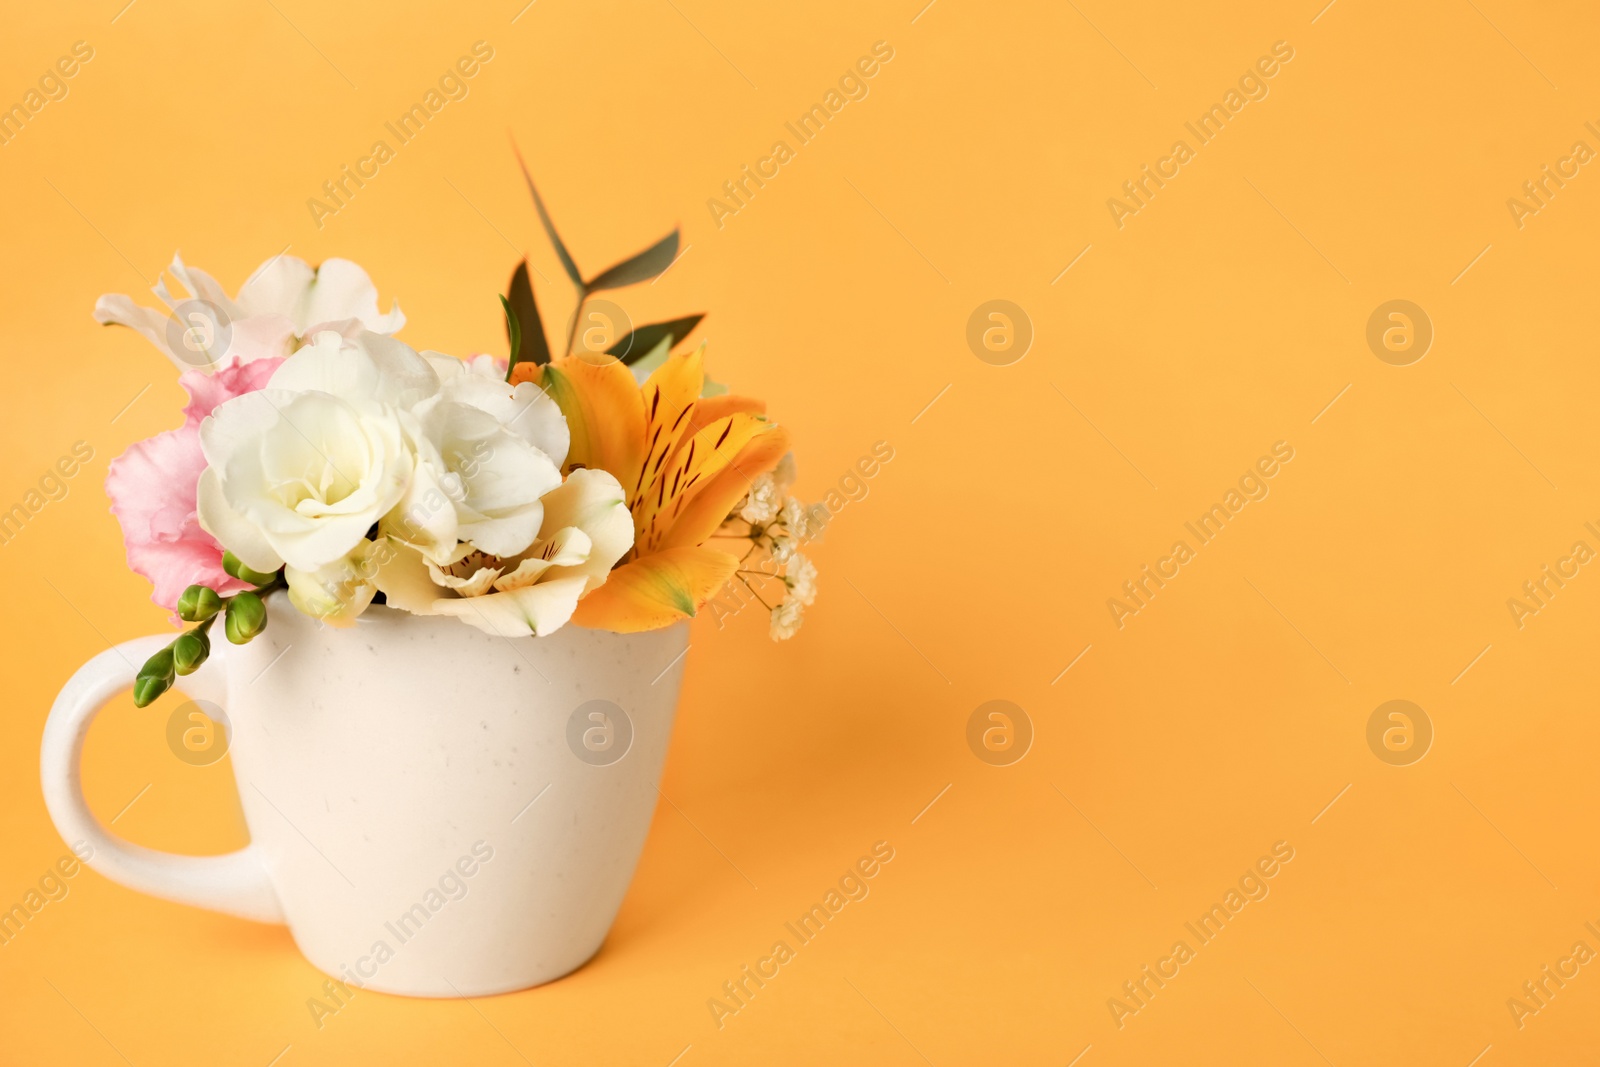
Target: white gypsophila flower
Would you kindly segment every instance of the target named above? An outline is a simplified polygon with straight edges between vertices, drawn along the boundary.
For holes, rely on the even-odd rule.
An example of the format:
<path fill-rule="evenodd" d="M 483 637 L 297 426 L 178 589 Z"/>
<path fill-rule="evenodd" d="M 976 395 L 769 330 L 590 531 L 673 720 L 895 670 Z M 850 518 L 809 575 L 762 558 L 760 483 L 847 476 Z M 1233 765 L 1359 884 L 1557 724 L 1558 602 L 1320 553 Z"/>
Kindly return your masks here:
<path fill-rule="evenodd" d="M 795 556 L 798 548 L 798 543 L 792 537 L 772 535 L 769 529 L 769 534 L 771 542 L 771 556 L 775 563 L 785 564 Z"/>
<path fill-rule="evenodd" d="M 804 509 L 804 515 L 803 522 L 800 528 L 800 535 L 808 542 L 821 539 L 832 516 L 826 505 L 819 502 Z"/>
<path fill-rule="evenodd" d="M 784 582 L 788 590 L 788 595 L 804 606 L 809 606 L 815 601 L 817 569 L 810 559 L 797 553 L 784 566 Z"/>
<path fill-rule="evenodd" d="M 327 330 L 277 368 L 265 389 L 239 396 L 217 407 L 201 426 L 201 444 L 208 466 L 199 479 L 197 508 L 201 525 L 252 569 L 271 572 L 284 564 L 313 573 L 347 555 L 406 493 L 416 465 L 408 407 L 437 390 L 437 378 L 420 355 L 390 338 L 365 333 L 353 341 Z"/>
<path fill-rule="evenodd" d="M 765 473 L 760 475 L 753 481 L 748 495 L 737 513 L 739 518 L 753 525 L 764 525 L 770 522 L 777 516 L 782 498 L 781 490 L 771 476 Z"/>
<path fill-rule="evenodd" d="M 793 453 L 788 451 L 782 458 L 772 472 L 772 477 L 779 488 L 785 490 L 794 483 L 797 473 L 797 468 Z"/>
<path fill-rule="evenodd" d="M 125 294 L 106 294 L 97 301 L 93 314 L 100 324 L 128 326 L 146 338 L 181 370 L 199 369 L 211 373 L 230 361 L 289 356 L 301 342 L 326 329 L 353 338 L 363 331 L 391 335 L 404 325 L 405 317 L 394 304 L 387 314 L 380 313 L 376 287 L 361 266 L 344 259 L 328 259 L 315 268 L 295 257 L 279 255 L 258 268 L 232 298 L 206 272 L 185 265 L 176 254 L 167 270 L 180 288 L 175 294 L 163 278 L 152 290 L 166 308 L 160 310 L 137 305 Z"/>
<path fill-rule="evenodd" d="M 770 611 L 769 632 L 773 640 L 787 640 L 796 634 L 802 622 L 803 607 L 798 601 L 787 599 Z"/>

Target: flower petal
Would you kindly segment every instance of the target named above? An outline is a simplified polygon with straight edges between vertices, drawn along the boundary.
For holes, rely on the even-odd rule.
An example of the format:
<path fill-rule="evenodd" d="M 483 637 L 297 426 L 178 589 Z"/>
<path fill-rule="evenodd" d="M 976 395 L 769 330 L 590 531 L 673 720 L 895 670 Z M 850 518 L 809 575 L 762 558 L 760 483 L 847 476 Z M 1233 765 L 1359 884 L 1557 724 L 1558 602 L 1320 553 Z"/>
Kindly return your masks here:
<path fill-rule="evenodd" d="M 305 296 L 302 308 L 304 326 L 308 328 L 320 323 L 351 319 L 359 320 L 365 328 L 375 333 L 390 334 L 397 332 L 406 321 L 397 304 L 392 303 L 388 315 L 380 314 L 377 289 L 364 269 L 352 261 L 339 258 L 323 260 L 317 269 L 315 279 Z"/>
<path fill-rule="evenodd" d="M 103 325 L 122 325 L 133 329 L 148 340 L 182 371 L 192 370 L 194 365 L 178 357 L 170 348 L 167 337 L 167 328 L 170 318 L 164 313 L 135 304 L 129 296 L 122 294 L 105 294 L 97 300 L 94 310 L 94 319 Z"/>
<path fill-rule="evenodd" d="M 637 483 L 629 487 L 628 506 L 636 510 L 640 500 L 649 495 L 666 467 L 666 461 L 689 432 L 704 378 L 703 347 L 670 357 L 648 377 L 641 390 L 647 418 L 644 436 L 647 449 Z"/>
<path fill-rule="evenodd" d="M 246 315 L 280 314 L 292 319 L 298 335 L 307 336 L 316 326 L 342 324 L 353 321 L 374 332 L 388 334 L 399 331 L 406 319 L 395 305 L 387 316 L 379 313 L 377 289 L 363 269 L 351 261 L 336 258 L 327 260 L 315 269 L 296 257 L 280 255 L 259 268 L 240 289 L 236 302 Z"/>
<path fill-rule="evenodd" d="M 256 269 L 239 290 L 235 301 L 245 315 L 282 315 L 294 322 L 298 334 L 306 324 L 295 313 L 307 289 L 314 282 L 316 271 L 299 257 L 279 255 Z"/>
<path fill-rule="evenodd" d="M 561 576 L 580 574 L 586 578 L 586 589 L 592 590 L 605 582 L 613 566 L 625 556 L 634 543 L 633 519 L 625 504 L 621 487 L 607 471 L 574 470 L 562 486 L 543 497 L 545 516 L 541 537 L 549 540 L 564 528 L 575 527 L 584 531 L 592 542 L 588 557 L 580 564 L 560 567 L 554 574 Z"/>
<path fill-rule="evenodd" d="M 691 418 L 689 433 L 684 439 L 698 433 L 712 423 L 737 413 L 746 413 L 754 415 L 763 415 L 767 412 L 765 402 L 757 399 L 732 395 L 724 395 L 713 397 L 704 397 L 698 400 Z"/>
<path fill-rule="evenodd" d="M 677 517 L 658 539 L 657 548 L 664 549 L 701 544 L 717 530 L 733 508 L 748 492 L 756 477 L 776 468 L 790 447 L 788 432 L 781 427 L 774 426 L 747 443 L 732 463 L 713 476 L 683 507 Z"/>
<path fill-rule="evenodd" d="M 192 369 L 180 376 L 179 384 L 189 393 L 190 401 L 184 410 L 187 425 L 195 427 L 219 405 L 237 396 L 264 388 L 282 361 L 281 359 L 260 359 L 249 361 L 237 360 L 209 375 Z"/>
<path fill-rule="evenodd" d="M 592 591 L 579 602 L 573 620 L 582 626 L 625 633 L 657 629 L 692 616 L 727 583 L 738 567 L 738 558 L 715 549 L 700 547 L 683 547 L 655 553 L 630 562 L 612 571 L 606 583 Z"/>
<path fill-rule="evenodd" d="M 164 278 L 159 279 L 154 291 L 170 308 L 189 299 L 200 299 L 214 304 L 230 317 L 237 317 L 238 309 L 219 284 L 206 272 L 185 265 L 179 253 L 175 253 L 167 270 L 185 289 L 189 295 L 175 300 L 166 289 Z"/>
<path fill-rule="evenodd" d="M 458 577 L 441 569 L 431 561 L 427 561 L 427 567 L 430 579 L 438 586 L 451 590 L 459 596 L 468 597 L 478 596 L 486 592 L 501 575 L 501 569 L 493 567 L 482 567 L 474 571 L 468 577 Z"/>
<path fill-rule="evenodd" d="M 707 425 L 682 448 L 664 470 L 653 489 L 634 510 L 637 555 L 654 551 L 665 534 L 696 495 L 701 491 L 740 454 L 746 444 L 759 435 L 771 432 L 775 427 L 760 417 L 744 413 L 737 413 Z"/>
<path fill-rule="evenodd" d="M 512 590 L 474 597 L 436 601 L 433 606 L 436 613 L 454 616 L 488 633 L 503 637 L 544 636 L 565 624 L 571 617 L 584 588 L 584 579 L 575 577 L 548 581 Z"/>
<path fill-rule="evenodd" d="M 513 571 L 498 578 L 493 583 L 495 589 L 502 591 L 520 588 L 537 583 L 555 567 L 571 568 L 583 563 L 589 558 L 593 542 L 584 531 L 575 526 L 562 529 L 548 540 L 535 543 Z"/>
<path fill-rule="evenodd" d="M 266 539 L 258 527 L 234 510 L 223 493 L 221 477 L 215 468 L 209 467 L 199 477 L 197 497 L 198 516 L 201 527 L 252 569 L 263 572 L 272 572 L 283 566 L 284 560 Z"/>
<path fill-rule="evenodd" d="M 285 577 L 288 597 L 293 605 L 304 614 L 333 626 L 347 626 L 366 610 L 375 596 L 376 587 L 373 581 L 374 565 L 381 547 L 370 541 L 363 541 L 346 556 L 312 572 L 285 567 Z"/>
<path fill-rule="evenodd" d="M 559 467 L 565 463 L 570 445 L 568 426 L 559 405 L 534 383 L 524 381 L 512 387 L 502 376 L 492 377 L 473 370 L 468 372 L 460 361 L 430 353 L 424 353 L 441 378 L 441 394 L 445 399 L 474 406 L 492 415 L 507 429 L 541 450 Z"/>
<path fill-rule="evenodd" d="M 236 359 L 245 362 L 268 359 L 280 362 L 294 351 L 296 337 L 293 323 L 285 316 L 265 315 L 234 319 L 229 327 L 231 334 L 222 359 Z"/>
<path fill-rule="evenodd" d="M 111 510 L 121 527 L 130 568 L 149 579 L 154 586 L 152 601 L 173 610 L 183 590 L 192 584 L 205 584 L 225 596 L 250 587 L 226 574 L 222 567 L 222 548 L 196 519 L 196 485 L 205 466 L 197 431 L 188 427 L 169 431 L 133 445 L 110 465 L 105 487 L 112 500 Z"/>
<path fill-rule="evenodd" d="M 578 467 L 609 471 L 623 487 L 636 485 L 643 464 L 646 415 L 641 393 L 627 367 L 614 357 L 602 354 L 589 353 L 563 357 L 542 368 L 543 385 L 566 417 L 571 443 L 563 469 L 569 471 Z"/>
<path fill-rule="evenodd" d="M 427 563 L 419 551 L 393 538 L 380 541 L 376 554 L 377 566 L 375 581 L 378 590 L 384 593 L 388 605 L 413 614 L 424 615 L 438 614 L 433 605 L 440 599 L 441 588 L 431 579 Z"/>
<path fill-rule="evenodd" d="M 444 463 L 432 444 L 420 436 L 415 436 L 413 440 L 417 455 L 412 477 L 401 500 L 380 520 L 379 531 L 384 536 L 407 544 L 435 560 L 445 561 L 458 543 L 459 523 L 455 506 L 442 483 Z"/>
<path fill-rule="evenodd" d="M 322 330 L 304 347 L 284 361 L 271 378 L 271 388 L 293 392 L 320 391 L 354 402 L 374 401 L 407 410 L 439 390 L 438 375 L 426 359 L 399 340 L 364 331 L 352 340 L 332 330 Z"/>

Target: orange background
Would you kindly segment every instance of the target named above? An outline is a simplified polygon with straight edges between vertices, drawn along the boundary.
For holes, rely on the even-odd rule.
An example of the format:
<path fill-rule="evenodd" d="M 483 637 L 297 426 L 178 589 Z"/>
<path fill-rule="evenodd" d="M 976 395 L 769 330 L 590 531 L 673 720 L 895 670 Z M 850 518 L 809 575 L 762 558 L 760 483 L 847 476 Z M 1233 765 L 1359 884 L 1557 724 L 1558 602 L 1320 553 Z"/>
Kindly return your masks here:
<path fill-rule="evenodd" d="M 516 136 L 580 265 L 593 272 L 682 223 L 686 254 L 658 283 L 612 294 L 640 323 L 707 309 L 712 375 L 767 400 L 798 441 L 802 493 L 820 499 L 880 440 L 895 452 L 817 547 L 823 593 L 795 641 L 773 646 L 756 614 L 697 622 L 665 792 L 632 889 L 600 957 L 552 986 L 466 1004 L 362 994 L 318 1031 L 304 1004 L 322 982 L 282 931 L 150 899 L 84 872 L 0 953 L 0 1061 L 7 1063 L 622 1063 L 1125 1064 L 1171 1062 L 1550 1064 L 1600 1042 L 1600 975 L 1589 965 L 1519 1030 L 1505 1003 L 1600 921 L 1594 693 L 1600 580 L 1588 567 L 1519 630 L 1505 603 L 1600 520 L 1593 315 L 1600 180 L 1585 169 L 1519 229 L 1505 203 L 1600 120 L 1593 11 L 1575 2 L 1382 4 L 976 4 L 965 0 L 767 5 L 707 2 L 323 5 L 112 0 L 16 8 L 0 45 L 0 103 L 21 96 L 78 39 L 96 55 L 1 153 L 2 509 L 80 439 L 96 458 L 0 552 L 10 729 L 0 756 L 0 904 L 16 902 L 64 850 L 40 800 L 36 753 L 49 701 L 74 668 L 107 645 L 166 626 L 123 554 L 100 484 L 110 457 L 180 420 L 176 374 L 142 339 L 91 322 L 98 294 L 145 292 L 176 248 L 232 289 L 276 252 L 355 258 L 409 315 L 404 340 L 459 354 L 504 348 L 497 294 L 525 249 L 550 323 L 563 322 L 571 299 L 518 178 L 506 135 Z M 171 696 L 144 712 L 122 699 L 92 732 L 85 768 L 92 806 L 150 847 L 216 853 L 245 840 L 227 762 L 196 770 L 164 747 Z M 897 856 L 834 924 L 720 1030 L 705 1005 L 879 839 Z M 479 39 L 495 58 L 345 209 L 317 229 L 305 204 Z M 1107 1004 L 1279 840 L 1296 850 L 1271 887 L 1119 1030 Z M 1269 88 L 1119 230 L 1105 205 L 1279 40 L 1295 49 Z M 1121 630 L 1105 603 L 1281 439 L 1295 459 Z M 705 205 L 881 39 L 895 55 L 822 133 L 719 230 Z M 1404 368 L 1380 362 L 1364 340 L 1371 311 L 1397 297 L 1424 307 L 1437 333 L 1425 359 Z M 990 767 L 967 748 L 967 718 L 991 698 L 1025 708 L 1037 736 L 1020 763 Z M 1391 698 L 1420 704 L 1437 734 L 1420 763 L 1390 767 L 1367 747 L 1367 718 Z M 982 363 L 964 340 L 972 309 L 997 297 L 1024 307 L 1037 335 L 1022 361 Z"/>

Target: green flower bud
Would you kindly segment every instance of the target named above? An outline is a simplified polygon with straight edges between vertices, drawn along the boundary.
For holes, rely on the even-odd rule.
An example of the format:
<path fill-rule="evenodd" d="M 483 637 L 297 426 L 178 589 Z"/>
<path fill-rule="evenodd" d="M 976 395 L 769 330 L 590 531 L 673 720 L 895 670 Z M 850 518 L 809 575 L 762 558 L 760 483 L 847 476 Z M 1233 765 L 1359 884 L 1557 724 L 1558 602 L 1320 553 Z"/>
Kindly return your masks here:
<path fill-rule="evenodd" d="M 177 604 L 177 611 L 180 618 L 190 622 L 201 622 L 214 616 L 222 607 L 222 600 L 214 590 L 201 585 L 191 585 L 185 590 Z"/>
<path fill-rule="evenodd" d="M 228 598 L 225 615 L 225 630 L 228 640 L 235 644 L 245 644 L 262 631 L 266 624 L 266 612 L 264 604 L 259 596 L 250 592 L 242 592 Z"/>
<path fill-rule="evenodd" d="M 231 552 L 225 551 L 223 557 L 223 565 L 225 572 L 231 576 L 258 586 L 267 584 L 276 578 L 278 572 L 262 572 L 251 569 L 242 562 Z"/>
<path fill-rule="evenodd" d="M 133 689 L 134 704 L 141 708 L 147 706 L 173 685 L 175 667 L 173 650 L 170 645 L 150 657 L 137 674 Z"/>
<path fill-rule="evenodd" d="M 183 634 L 172 643 L 172 650 L 175 670 L 178 675 L 189 675 L 201 665 L 209 656 L 211 649 L 209 637 L 205 630 L 197 628 Z"/>

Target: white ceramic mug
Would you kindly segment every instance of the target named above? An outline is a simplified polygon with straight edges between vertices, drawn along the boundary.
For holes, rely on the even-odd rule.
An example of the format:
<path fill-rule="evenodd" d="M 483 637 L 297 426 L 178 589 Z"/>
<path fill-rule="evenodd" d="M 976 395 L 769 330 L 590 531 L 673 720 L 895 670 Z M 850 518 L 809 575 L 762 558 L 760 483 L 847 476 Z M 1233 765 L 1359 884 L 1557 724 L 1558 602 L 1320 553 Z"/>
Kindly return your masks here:
<path fill-rule="evenodd" d="M 220 708 L 231 725 L 233 768 L 252 843 L 235 853 L 210 857 L 181 856 L 142 848 L 112 836 L 85 805 L 78 764 L 86 731 L 105 702 L 131 685 L 136 669 L 171 636 L 134 639 L 98 655 L 71 677 L 54 704 L 42 740 L 42 781 L 47 807 L 63 838 L 92 845 L 91 866 L 115 881 L 156 896 L 263 922 L 286 922 L 302 952 L 320 969 L 348 984 L 414 996 L 481 996 L 535 986 L 575 970 L 598 951 L 622 901 L 647 833 L 678 699 L 688 626 L 623 636 L 569 625 L 544 638 L 500 639 L 450 618 L 418 617 L 376 606 L 344 630 L 321 626 L 273 596 L 266 630 L 247 646 L 231 646 L 217 632 L 210 661 L 177 684 L 192 699 Z"/>

